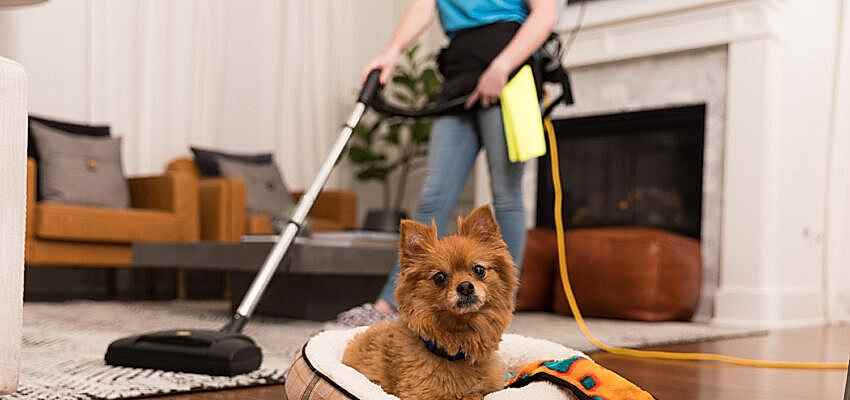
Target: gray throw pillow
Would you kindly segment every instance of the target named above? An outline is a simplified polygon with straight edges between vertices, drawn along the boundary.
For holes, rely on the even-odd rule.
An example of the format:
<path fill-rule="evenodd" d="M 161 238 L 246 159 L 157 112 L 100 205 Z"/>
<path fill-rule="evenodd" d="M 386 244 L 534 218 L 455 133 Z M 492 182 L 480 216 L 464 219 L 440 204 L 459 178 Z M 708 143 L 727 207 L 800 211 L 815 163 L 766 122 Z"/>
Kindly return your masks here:
<path fill-rule="evenodd" d="M 287 188 L 276 162 L 272 162 L 260 164 L 223 158 L 218 160 L 220 170 L 223 176 L 237 178 L 243 180 L 246 188 L 247 211 L 254 214 L 266 214 L 287 220 L 294 208 L 294 202 L 292 196 Z"/>
<path fill-rule="evenodd" d="M 126 208 L 130 206 L 129 186 L 124 176 L 121 154 L 121 138 L 100 138 L 71 135 L 36 122 L 30 122 L 30 129 L 38 144 L 39 158 L 39 178 L 43 195 L 42 200 L 112 208 Z"/>

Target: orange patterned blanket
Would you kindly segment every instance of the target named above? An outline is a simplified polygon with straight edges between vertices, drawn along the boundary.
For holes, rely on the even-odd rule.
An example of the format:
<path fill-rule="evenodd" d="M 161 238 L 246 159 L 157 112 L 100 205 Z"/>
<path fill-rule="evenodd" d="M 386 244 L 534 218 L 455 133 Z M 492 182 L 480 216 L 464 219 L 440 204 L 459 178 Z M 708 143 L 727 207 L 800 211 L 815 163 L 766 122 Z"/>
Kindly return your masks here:
<path fill-rule="evenodd" d="M 654 400 L 653 396 L 617 374 L 597 364 L 592 360 L 576 356 L 571 358 L 560 360 L 539 361 L 528 364 L 519 371 L 508 383 L 508 387 L 519 388 L 536 381 L 548 381 L 568 390 L 580 400 Z"/>

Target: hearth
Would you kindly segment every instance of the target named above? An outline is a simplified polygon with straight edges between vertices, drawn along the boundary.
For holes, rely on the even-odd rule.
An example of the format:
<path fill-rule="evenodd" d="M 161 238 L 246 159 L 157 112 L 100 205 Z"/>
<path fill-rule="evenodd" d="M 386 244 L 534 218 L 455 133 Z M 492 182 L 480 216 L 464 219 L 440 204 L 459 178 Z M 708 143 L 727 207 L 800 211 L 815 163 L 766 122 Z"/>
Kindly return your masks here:
<path fill-rule="evenodd" d="M 701 235 L 703 188 L 703 158 L 706 105 L 688 106 L 555 120 L 562 184 L 564 191 L 563 215 L 567 229 L 612 226 L 637 226 L 661 228 L 698 239 Z M 554 228 L 551 168 L 548 160 L 542 158 L 538 165 L 538 185 L 536 226 Z"/>

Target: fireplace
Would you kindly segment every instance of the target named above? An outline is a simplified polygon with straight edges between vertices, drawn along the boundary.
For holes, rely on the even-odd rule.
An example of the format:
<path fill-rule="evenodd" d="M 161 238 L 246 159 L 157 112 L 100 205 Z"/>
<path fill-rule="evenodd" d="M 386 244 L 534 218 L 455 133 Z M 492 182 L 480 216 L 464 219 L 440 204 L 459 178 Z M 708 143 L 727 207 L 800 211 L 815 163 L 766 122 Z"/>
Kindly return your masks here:
<path fill-rule="evenodd" d="M 571 73 L 576 104 L 557 108 L 552 116 L 558 119 L 575 119 L 704 104 L 700 249 L 703 263 L 703 283 L 696 320 L 730 324 L 779 326 L 823 321 L 824 275 L 817 267 L 837 246 L 828 245 L 823 225 L 836 226 L 825 216 L 822 199 L 828 185 L 825 172 L 813 180 L 801 172 L 829 164 L 822 161 L 804 165 L 801 156 L 828 158 L 826 135 L 831 135 L 825 116 L 833 109 L 831 75 L 823 71 L 835 55 L 834 46 L 822 46 L 813 50 L 825 63 L 800 63 L 787 58 L 787 53 L 806 50 L 805 42 L 784 40 L 790 33 L 775 23 L 799 10 L 773 1 L 725 1 L 691 0 L 651 1 L 607 0 L 587 2 L 581 29 L 564 60 Z M 525 205 L 531 211 L 529 225 L 551 225 L 550 205 L 536 197 L 547 197 L 548 176 L 537 171 L 548 167 L 546 157 L 529 163 L 523 184 Z M 486 165 L 482 159 L 476 170 L 476 205 L 491 201 Z M 557 30 L 567 40 L 577 27 L 580 6 L 566 6 Z M 806 96 L 802 106 L 777 95 L 777 88 L 790 93 L 828 93 L 823 96 Z M 822 27 L 825 38 L 831 25 L 814 25 L 815 14 L 826 20 L 831 9 L 811 14 L 800 32 Z M 787 88 L 789 71 L 799 71 L 815 80 Z M 672 227 L 693 237 L 694 228 L 685 224 Z M 563 127 L 558 133 L 564 147 L 569 135 Z M 624 223 L 606 216 L 599 225 Z M 808 128 L 817 139 L 809 140 Z M 811 206 L 799 208 L 800 200 Z"/>
<path fill-rule="evenodd" d="M 561 181 L 564 194 L 563 215 L 566 229 L 619 226 L 635 226 L 661 228 L 700 240 L 702 230 L 703 164 L 706 105 L 696 105 L 554 120 L 557 135 Z M 554 229 L 553 200 L 554 193 L 551 178 L 551 165 L 543 158 L 538 164 L 537 204 L 536 226 Z"/>

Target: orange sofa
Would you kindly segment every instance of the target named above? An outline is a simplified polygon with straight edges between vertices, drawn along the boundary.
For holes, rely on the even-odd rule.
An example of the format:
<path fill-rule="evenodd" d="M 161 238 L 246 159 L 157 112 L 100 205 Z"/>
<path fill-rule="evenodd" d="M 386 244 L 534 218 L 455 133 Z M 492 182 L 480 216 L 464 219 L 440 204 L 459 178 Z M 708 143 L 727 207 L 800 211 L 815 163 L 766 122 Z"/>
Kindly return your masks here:
<path fill-rule="evenodd" d="M 246 210 L 246 193 L 244 184 L 238 179 L 222 177 L 208 178 L 199 178 L 200 206 L 200 227 L 202 240 L 221 241 L 239 241 L 243 235 L 264 235 L 273 233 L 271 216 L 266 214 L 248 214 Z M 319 196 L 308 216 L 312 231 L 329 231 L 353 229 L 357 227 L 357 195 L 351 191 L 335 190 L 324 190 Z M 171 173 L 199 177 L 199 171 L 191 158 L 178 158 L 169 163 L 167 170 Z M 297 201 L 304 192 L 294 192 L 293 197 Z"/>
<path fill-rule="evenodd" d="M 196 178 L 183 174 L 128 178 L 132 208 L 125 209 L 93 207 L 79 205 L 37 201 L 36 188 L 38 168 L 35 160 L 27 159 L 27 194 L 25 260 L 27 266 L 72 267 L 108 267 L 123 268 L 132 266 L 131 243 L 146 241 L 197 241 L 200 237 L 198 194 L 198 183 Z"/>

